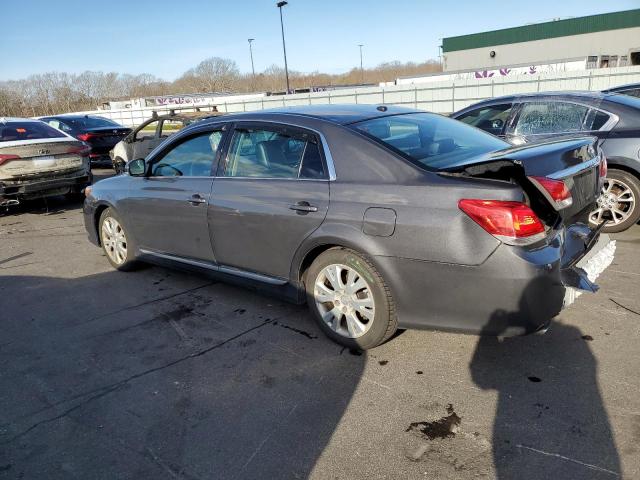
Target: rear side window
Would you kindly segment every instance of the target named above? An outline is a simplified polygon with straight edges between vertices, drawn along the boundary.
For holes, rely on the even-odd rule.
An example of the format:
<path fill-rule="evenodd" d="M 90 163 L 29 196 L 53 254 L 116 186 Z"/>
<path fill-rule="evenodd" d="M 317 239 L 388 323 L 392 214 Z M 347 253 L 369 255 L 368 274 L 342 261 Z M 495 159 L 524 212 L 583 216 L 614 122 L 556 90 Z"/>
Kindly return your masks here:
<path fill-rule="evenodd" d="M 490 152 L 506 148 L 509 144 L 480 130 L 471 127 L 459 121 L 429 113 L 414 113 L 416 114 L 394 115 L 355 123 L 351 126 L 421 167 L 433 170 L 438 170 L 450 168 L 470 158 Z"/>
<path fill-rule="evenodd" d="M 577 104 L 566 102 L 543 102 L 535 102 L 525 103 L 522 108 L 514 133 L 517 135 L 528 135 L 572 132 L 576 132 L 584 130 L 584 126 L 585 118 L 590 109 L 589 107 Z"/>
<path fill-rule="evenodd" d="M 310 179 L 324 177 L 323 163 L 317 142 L 314 136 L 308 134 L 290 135 L 282 131 L 256 128 L 240 128 L 235 130 L 230 146 L 224 176 L 230 177 L 276 178 L 289 179 L 305 178 Z"/>
<path fill-rule="evenodd" d="M 0 142 L 54 138 L 66 138 L 65 134 L 43 122 L 37 121 L 13 121 L 4 123 L 0 120 Z"/>
<path fill-rule="evenodd" d="M 483 130 L 494 135 L 499 135 L 503 133 L 505 125 L 508 119 L 512 109 L 512 103 L 506 103 L 508 104 L 493 105 L 479 108 L 468 112 L 456 118 L 467 124 Z"/>
<path fill-rule="evenodd" d="M 595 131 L 599 130 L 610 120 L 611 116 L 607 113 L 599 110 L 591 109 L 587 116 L 585 124 L 585 130 L 591 131 Z"/>

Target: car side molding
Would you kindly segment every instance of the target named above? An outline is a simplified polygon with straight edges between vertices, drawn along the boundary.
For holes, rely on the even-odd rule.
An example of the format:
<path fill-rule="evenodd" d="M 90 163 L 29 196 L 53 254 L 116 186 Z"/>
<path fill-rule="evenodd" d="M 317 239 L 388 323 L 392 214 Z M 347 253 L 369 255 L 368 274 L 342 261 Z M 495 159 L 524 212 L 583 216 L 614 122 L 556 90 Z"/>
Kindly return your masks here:
<path fill-rule="evenodd" d="M 260 282 L 272 285 L 284 285 L 288 283 L 288 280 L 232 267 L 205 262 L 153 251 L 145 249 L 140 249 L 141 254 L 159 258 L 192 266 L 209 270 L 215 272 L 232 275 Z"/>

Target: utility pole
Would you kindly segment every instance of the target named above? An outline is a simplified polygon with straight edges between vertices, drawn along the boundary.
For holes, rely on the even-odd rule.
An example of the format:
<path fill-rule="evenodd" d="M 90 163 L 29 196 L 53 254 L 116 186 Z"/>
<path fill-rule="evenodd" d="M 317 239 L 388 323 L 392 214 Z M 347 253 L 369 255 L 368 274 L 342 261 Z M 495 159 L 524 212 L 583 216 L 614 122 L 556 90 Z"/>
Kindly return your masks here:
<path fill-rule="evenodd" d="M 256 39 L 252 38 L 249 38 L 248 41 L 249 45 L 251 62 L 252 72 L 252 88 L 255 88 L 255 72 L 253 56 L 252 51 L 252 42 Z"/>
<path fill-rule="evenodd" d="M 364 84 L 364 79 L 363 62 L 363 58 L 362 47 L 365 45 L 361 44 L 358 44 L 360 52 L 360 60 L 361 80 L 361 84 Z"/>
<path fill-rule="evenodd" d="M 285 70 L 286 82 L 287 94 L 289 94 L 290 88 L 288 70 L 286 52 L 286 48 L 284 32 L 282 12 L 282 7 L 287 6 L 288 2 L 283 0 L 276 4 L 279 9 L 280 14 L 281 28 L 283 47 L 284 58 Z"/>

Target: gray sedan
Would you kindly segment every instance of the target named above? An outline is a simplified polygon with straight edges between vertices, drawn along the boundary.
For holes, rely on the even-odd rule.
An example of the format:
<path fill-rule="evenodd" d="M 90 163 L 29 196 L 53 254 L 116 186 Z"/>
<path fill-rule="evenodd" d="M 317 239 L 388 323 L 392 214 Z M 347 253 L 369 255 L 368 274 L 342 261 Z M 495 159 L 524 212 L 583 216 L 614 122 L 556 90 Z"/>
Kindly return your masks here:
<path fill-rule="evenodd" d="M 113 267 L 129 271 L 139 260 L 185 268 L 280 295 L 309 306 L 322 330 L 331 338 L 347 347 L 365 349 L 384 343 L 399 328 L 435 328 L 496 335 L 522 334 L 543 330 L 564 305 L 567 289 L 596 290 L 584 270 L 576 265 L 588 254 L 593 257 L 600 232 L 588 228 L 588 216 L 601 187 L 606 164 L 593 137 L 517 147 L 455 120 L 433 114 L 389 106 L 328 105 L 246 113 L 201 121 L 171 136 L 144 158 L 130 162 L 127 174 L 100 181 L 88 190 L 83 212 L 90 240 L 103 248 Z"/>

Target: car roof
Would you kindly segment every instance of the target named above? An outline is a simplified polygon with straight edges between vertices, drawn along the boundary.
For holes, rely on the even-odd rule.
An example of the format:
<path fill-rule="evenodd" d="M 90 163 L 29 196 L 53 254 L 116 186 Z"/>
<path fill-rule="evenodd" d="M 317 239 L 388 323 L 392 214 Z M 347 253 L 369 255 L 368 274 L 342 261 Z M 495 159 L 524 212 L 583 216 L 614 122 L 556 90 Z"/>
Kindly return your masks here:
<path fill-rule="evenodd" d="M 39 122 L 42 120 L 32 118 L 12 117 L 0 117 L 0 123 L 4 124 L 12 122 Z"/>
<path fill-rule="evenodd" d="M 83 114 L 60 114 L 58 115 L 50 115 L 41 117 L 39 118 L 54 119 L 58 118 L 71 119 L 96 118 L 101 119 L 105 119 L 110 120 L 106 117 L 100 116 L 101 115 Z"/>
<path fill-rule="evenodd" d="M 636 89 L 640 89 L 640 83 L 629 83 L 631 84 L 627 84 L 621 85 L 607 89 L 606 89 L 601 92 L 606 93 L 611 93 L 622 92 L 628 90 Z"/>
<path fill-rule="evenodd" d="M 333 123 L 343 125 L 371 119 L 393 115 L 413 113 L 420 113 L 420 111 L 415 109 L 390 105 L 369 105 L 347 104 L 333 104 L 331 105 L 312 105 L 285 107 L 233 114 L 230 114 L 228 120 L 240 119 L 245 120 L 259 120 L 265 116 L 300 116 L 327 121 Z"/>

